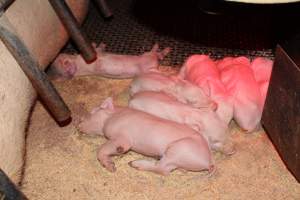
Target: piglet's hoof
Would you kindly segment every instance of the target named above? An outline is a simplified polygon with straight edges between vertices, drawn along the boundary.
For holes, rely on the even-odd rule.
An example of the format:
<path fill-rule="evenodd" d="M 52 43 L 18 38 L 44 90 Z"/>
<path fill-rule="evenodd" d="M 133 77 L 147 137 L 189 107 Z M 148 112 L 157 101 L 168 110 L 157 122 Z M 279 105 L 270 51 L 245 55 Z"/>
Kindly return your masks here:
<path fill-rule="evenodd" d="M 208 178 L 214 176 L 212 175 L 216 175 L 215 174 L 217 170 L 217 169 L 215 165 L 210 165 L 210 167 L 209 167 L 207 176 Z"/>
<path fill-rule="evenodd" d="M 223 148 L 222 153 L 228 156 L 230 156 L 236 153 L 236 147 L 233 145 L 229 145 L 228 147 L 224 147 L 224 150 Z"/>
<path fill-rule="evenodd" d="M 250 130 L 242 129 L 242 131 L 246 134 L 252 134 L 258 131 L 256 130 Z"/>
<path fill-rule="evenodd" d="M 130 161 L 128 164 L 129 166 L 138 170 L 141 170 L 138 166 L 134 164 L 135 162 L 134 161 Z"/>
<path fill-rule="evenodd" d="M 113 173 L 114 172 L 116 172 L 116 168 L 114 163 L 112 162 L 104 162 L 106 163 L 101 163 L 103 167 L 107 169 L 109 171 Z"/>
<path fill-rule="evenodd" d="M 223 153 L 228 156 L 230 156 L 236 153 L 236 149 L 234 148 L 226 150 L 224 150 Z"/>

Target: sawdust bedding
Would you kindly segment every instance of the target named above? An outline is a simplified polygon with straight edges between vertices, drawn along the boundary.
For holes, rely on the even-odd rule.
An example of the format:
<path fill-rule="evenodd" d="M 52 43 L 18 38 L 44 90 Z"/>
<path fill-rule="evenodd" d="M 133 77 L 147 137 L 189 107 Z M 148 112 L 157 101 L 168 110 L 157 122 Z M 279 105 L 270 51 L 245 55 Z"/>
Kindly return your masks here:
<path fill-rule="evenodd" d="M 27 135 L 26 146 L 26 163 L 24 171 L 24 176 L 21 188 L 29 199 L 80 199 L 135 200 L 151 200 L 176 199 L 180 200 L 223 199 L 235 200 L 240 199 L 276 199 L 280 200 L 293 199 L 300 199 L 300 185 L 288 171 L 263 130 L 252 134 L 244 134 L 233 122 L 230 126 L 233 140 L 236 145 L 237 152 L 229 157 L 218 153 L 214 154 L 218 171 L 211 177 L 207 177 L 207 172 L 187 172 L 175 171 L 166 177 L 143 171 L 138 171 L 127 165 L 129 161 L 144 157 L 133 152 L 114 158 L 118 172 L 111 173 L 101 167 L 96 158 L 96 153 L 98 146 L 105 142 L 105 138 L 87 136 L 78 132 L 74 125 L 78 120 L 78 116 L 98 105 L 108 96 L 112 96 L 116 104 L 126 106 L 128 101 L 128 87 L 131 80 L 119 80 L 90 76 L 88 77 L 79 77 L 69 81 L 53 82 L 73 112 L 73 122 L 68 126 L 60 127 L 55 123 L 39 102 L 34 107 Z M 177 72 L 172 68 L 161 66 L 161 70 L 168 74 Z"/>

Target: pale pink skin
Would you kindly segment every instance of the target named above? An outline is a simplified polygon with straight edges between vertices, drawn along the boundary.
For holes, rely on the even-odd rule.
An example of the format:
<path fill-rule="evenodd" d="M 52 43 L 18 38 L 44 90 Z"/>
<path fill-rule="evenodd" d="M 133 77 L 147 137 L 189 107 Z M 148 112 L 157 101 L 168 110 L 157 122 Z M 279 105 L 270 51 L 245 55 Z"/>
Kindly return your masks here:
<path fill-rule="evenodd" d="M 166 48 L 160 52 L 157 44 L 154 45 L 151 51 L 144 53 L 140 55 L 124 55 L 108 53 L 104 52 L 105 45 L 101 44 L 97 48 L 94 43 L 93 45 L 97 53 L 97 59 L 93 62 L 89 64 L 85 62 L 80 54 L 75 55 L 63 54 L 58 55 L 58 56 L 50 67 L 51 75 L 58 79 L 69 79 L 76 76 L 99 75 L 104 77 L 120 79 L 128 78 L 132 78 L 136 76 L 153 70 L 157 70 L 159 63 L 169 52 L 171 48 Z"/>
<path fill-rule="evenodd" d="M 197 108 L 208 107 L 214 110 L 218 109 L 217 108 L 217 104 L 208 97 L 201 88 L 185 80 L 175 77 L 166 76 L 161 73 L 157 72 L 148 72 L 150 73 L 143 74 L 134 78 L 130 86 L 129 92 L 132 97 L 136 92 L 147 91 L 161 91 L 166 93 L 174 97 L 179 101 L 190 105 Z"/>
<path fill-rule="evenodd" d="M 233 154 L 235 151 L 233 146 L 229 140 L 229 132 L 228 127 L 226 123 L 219 119 L 218 115 L 212 110 L 208 108 L 204 108 L 200 109 L 194 108 L 186 104 L 181 103 L 174 98 L 162 92 L 144 91 L 135 94 L 129 102 L 129 107 L 140 110 L 159 117 L 169 120 L 184 124 L 192 128 L 201 134 L 206 138 L 210 145 L 211 149 L 222 152 L 226 154 Z"/>
<path fill-rule="evenodd" d="M 269 59 L 265 58 L 259 57 L 253 60 L 250 66 L 254 73 L 255 78 L 259 85 L 262 98 L 262 104 L 263 106 L 266 98 L 266 97 L 270 80 L 273 65 L 273 61 Z"/>
<path fill-rule="evenodd" d="M 209 58 L 208 56 L 204 55 L 193 55 L 188 58 L 185 62 L 180 71 L 178 76 L 191 82 L 202 88 L 205 92 L 211 99 L 217 103 L 218 107 L 216 111 L 221 120 L 223 120 L 228 125 L 232 119 L 233 115 L 233 106 L 231 98 L 228 94 L 225 87 L 221 81 L 220 73 L 214 61 Z"/>
<path fill-rule="evenodd" d="M 247 58 L 243 57 L 239 57 L 237 58 L 226 58 L 222 61 L 223 60 L 219 61 L 218 65 L 221 70 L 221 78 L 228 92 L 233 99 L 234 111 L 234 118 L 240 127 L 248 132 L 255 131 L 259 126 L 260 121 L 262 113 L 262 98 L 260 92 L 260 88 L 254 77 L 253 71 L 250 67 L 250 62 Z"/>
<path fill-rule="evenodd" d="M 136 169 L 149 171 L 164 175 L 169 174 L 172 170 L 181 169 L 192 171 L 196 171 L 209 170 L 210 173 L 214 172 L 214 166 L 210 149 L 207 142 L 204 137 L 199 134 L 194 130 L 184 125 L 157 117 L 144 112 L 129 108 L 121 107 L 114 107 L 111 97 L 100 106 L 94 109 L 89 117 L 79 124 L 79 128 L 83 133 L 98 134 L 106 137 L 108 141 L 100 146 L 98 153 L 98 159 L 103 166 L 108 170 L 112 172 L 116 171 L 115 165 L 111 157 L 117 155 L 123 154 L 130 150 L 149 156 L 156 158 L 160 158 L 158 161 L 141 159 L 132 161 L 128 164 Z"/>

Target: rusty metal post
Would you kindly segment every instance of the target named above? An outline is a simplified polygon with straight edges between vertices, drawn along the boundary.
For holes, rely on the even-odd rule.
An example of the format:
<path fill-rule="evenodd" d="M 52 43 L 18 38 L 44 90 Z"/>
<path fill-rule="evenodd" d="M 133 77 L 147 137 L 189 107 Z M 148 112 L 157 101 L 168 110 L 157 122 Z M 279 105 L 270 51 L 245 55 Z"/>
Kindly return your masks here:
<path fill-rule="evenodd" d="M 81 31 L 80 26 L 70 9 L 64 0 L 49 0 L 50 3 L 58 16 L 61 20 L 71 37 L 78 47 L 80 51 L 82 56 L 87 63 L 90 63 L 96 60 L 97 56 L 95 51 L 91 44 L 88 40 L 84 33 Z"/>
<path fill-rule="evenodd" d="M 28 199 L 20 190 L 19 191 L 15 185 L 8 177 L 3 171 L 3 170 L 0 169 L 0 199 L 3 200 L 26 200 Z"/>
<path fill-rule="evenodd" d="M 48 79 L 46 73 L 39 69 L 38 63 L 27 49 L 25 45 L 19 38 L 16 33 L 16 32 L 4 14 L 0 18 L 0 38 L 4 44 L 8 49 L 16 60 L 25 74 L 31 82 L 33 86 L 37 92 L 39 96 L 57 122 L 63 122 L 69 119 L 71 114 L 69 109 L 64 102 L 52 84 Z"/>
<path fill-rule="evenodd" d="M 95 1 L 98 6 L 100 10 L 100 11 L 105 18 L 109 18 L 113 16 L 113 14 L 111 10 L 108 5 L 107 6 L 106 0 L 95 0 Z"/>
<path fill-rule="evenodd" d="M 0 11 L 4 12 L 14 1 L 15 0 L 0 0 Z"/>

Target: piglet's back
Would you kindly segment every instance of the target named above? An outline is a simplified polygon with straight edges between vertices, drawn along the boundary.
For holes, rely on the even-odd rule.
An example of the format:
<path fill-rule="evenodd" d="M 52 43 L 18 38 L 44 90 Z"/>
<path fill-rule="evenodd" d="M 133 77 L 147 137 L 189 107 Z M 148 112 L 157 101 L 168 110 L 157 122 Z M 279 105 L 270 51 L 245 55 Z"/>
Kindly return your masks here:
<path fill-rule="evenodd" d="M 124 108 L 112 115 L 111 119 L 108 119 L 106 124 L 104 128 L 104 132 L 110 131 L 125 132 L 140 132 L 136 134 L 146 133 L 150 134 L 154 137 L 157 133 L 161 138 L 161 134 L 155 132 L 164 132 L 164 136 L 165 135 L 171 136 L 179 138 L 190 136 L 194 134 L 198 135 L 198 133 L 186 126 L 181 124 L 160 118 L 142 111 L 130 108 Z"/>

